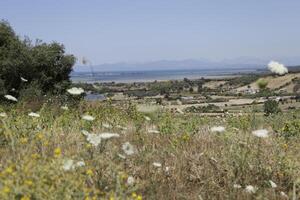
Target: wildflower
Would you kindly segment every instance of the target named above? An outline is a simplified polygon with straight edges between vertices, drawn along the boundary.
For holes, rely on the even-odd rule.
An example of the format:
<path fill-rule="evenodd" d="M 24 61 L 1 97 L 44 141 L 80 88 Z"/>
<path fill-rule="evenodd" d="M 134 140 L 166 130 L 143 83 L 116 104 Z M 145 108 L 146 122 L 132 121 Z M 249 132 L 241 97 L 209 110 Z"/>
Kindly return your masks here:
<path fill-rule="evenodd" d="M 133 155 L 135 151 L 134 152 L 134 147 L 128 142 L 127 142 L 122 145 L 122 149 L 126 155 Z"/>
<path fill-rule="evenodd" d="M 115 137 L 119 137 L 120 135 L 116 133 L 102 133 L 98 135 L 103 139 L 109 139 Z"/>
<path fill-rule="evenodd" d="M 120 135 L 116 133 L 103 133 L 99 134 L 89 133 L 88 131 L 82 130 L 82 133 L 87 137 L 87 141 L 92 144 L 92 145 L 96 147 L 97 146 L 100 144 L 102 139 L 109 139 L 115 137 L 119 137 Z"/>
<path fill-rule="evenodd" d="M 287 194 L 285 192 L 281 191 L 280 194 L 281 196 L 287 199 L 289 198 Z"/>
<path fill-rule="evenodd" d="M 61 106 L 61 109 L 64 110 L 69 110 L 69 108 L 65 105 L 66 106 Z"/>
<path fill-rule="evenodd" d="M 147 116 L 144 116 L 145 120 L 147 121 L 151 121 L 151 118 Z"/>
<path fill-rule="evenodd" d="M 33 181 L 29 180 L 25 180 L 25 182 L 24 183 L 29 186 L 32 186 L 33 185 Z"/>
<path fill-rule="evenodd" d="M 62 168 L 66 171 L 68 171 L 72 169 L 74 169 L 74 161 L 70 159 L 69 159 L 65 161 Z"/>
<path fill-rule="evenodd" d="M 87 175 L 92 176 L 93 175 L 93 171 L 90 169 L 89 168 L 86 172 Z"/>
<path fill-rule="evenodd" d="M 234 184 L 233 187 L 237 189 L 241 188 L 241 185 L 237 184 Z"/>
<path fill-rule="evenodd" d="M 26 196 L 24 196 L 19 200 L 30 200 L 30 197 Z"/>
<path fill-rule="evenodd" d="M 129 185 L 133 185 L 135 181 L 133 176 L 129 176 L 127 179 L 127 184 Z"/>
<path fill-rule="evenodd" d="M 220 133 L 225 131 L 225 127 L 221 126 L 215 126 L 211 128 L 212 133 L 213 132 L 217 132 Z"/>
<path fill-rule="evenodd" d="M 32 112 L 31 112 L 27 115 L 29 116 L 39 118 L 41 116 L 39 114 Z"/>
<path fill-rule="evenodd" d="M 252 134 L 256 136 L 261 138 L 265 138 L 268 137 L 268 130 L 264 129 L 259 129 L 261 130 L 252 131 Z"/>
<path fill-rule="evenodd" d="M 66 91 L 72 95 L 80 95 L 85 92 L 84 91 L 82 88 L 80 88 L 74 87 L 69 89 Z"/>
<path fill-rule="evenodd" d="M 107 124 L 108 123 L 103 123 L 102 125 L 103 127 L 108 129 L 111 128 L 111 125 Z"/>
<path fill-rule="evenodd" d="M 2 192 L 6 194 L 10 193 L 10 191 L 11 191 L 9 187 L 5 186 L 4 186 L 2 190 Z"/>
<path fill-rule="evenodd" d="M 78 161 L 76 164 L 77 167 L 81 167 L 85 166 L 85 162 L 83 161 Z"/>
<path fill-rule="evenodd" d="M 1 112 L 0 115 L 0 117 L 7 117 L 7 114 L 5 112 Z"/>
<path fill-rule="evenodd" d="M 169 172 L 170 168 L 171 167 L 166 166 L 165 168 L 165 172 Z"/>
<path fill-rule="evenodd" d="M 9 95 L 5 95 L 4 97 L 9 100 L 17 102 L 18 101 L 17 98 L 13 97 L 15 96 Z"/>
<path fill-rule="evenodd" d="M 28 80 L 22 77 L 21 76 L 21 81 L 26 82 L 28 82 Z"/>
<path fill-rule="evenodd" d="M 12 174 L 13 172 L 13 168 L 12 167 L 8 167 L 5 169 L 5 173 L 8 174 Z"/>
<path fill-rule="evenodd" d="M 28 138 L 24 137 L 20 139 L 20 143 L 22 144 L 26 144 L 28 142 Z"/>
<path fill-rule="evenodd" d="M 142 200 L 142 196 L 140 195 L 138 195 L 136 199 L 137 200 Z"/>
<path fill-rule="evenodd" d="M 148 129 L 148 133 L 152 133 L 157 134 L 161 132 L 157 130 L 150 129 L 149 131 Z"/>
<path fill-rule="evenodd" d="M 245 189 L 247 193 L 255 193 L 257 189 L 251 185 L 247 185 Z"/>
<path fill-rule="evenodd" d="M 59 157 L 61 154 L 61 150 L 58 146 L 57 148 L 55 148 L 54 152 L 54 156 L 57 157 Z"/>
<path fill-rule="evenodd" d="M 134 191 L 132 194 L 133 199 L 134 198 L 138 197 L 137 196 L 137 195 Z"/>
<path fill-rule="evenodd" d="M 269 182 L 272 188 L 276 188 L 277 186 L 278 185 L 271 180 L 269 180 Z"/>
<path fill-rule="evenodd" d="M 158 162 L 154 162 L 153 165 L 154 166 L 159 168 L 163 165 L 162 164 Z"/>
<path fill-rule="evenodd" d="M 82 115 L 82 119 L 83 119 L 87 121 L 93 121 L 95 118 L 92 116 L 88 115 L 84 115 L 83 117 Z"/>

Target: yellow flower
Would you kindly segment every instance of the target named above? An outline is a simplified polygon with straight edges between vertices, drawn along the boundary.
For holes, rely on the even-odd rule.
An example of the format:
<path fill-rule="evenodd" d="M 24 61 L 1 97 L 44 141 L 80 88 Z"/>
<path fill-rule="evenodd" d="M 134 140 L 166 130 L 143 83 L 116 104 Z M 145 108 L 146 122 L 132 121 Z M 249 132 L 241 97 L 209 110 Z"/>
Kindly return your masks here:
<path fill-rule="evenodd" d="M 87 149 L 88 148 L 91 148 L 93 146 L 90 144 L 86 144 Z"/>
<path fill-rule="evenodd" d="M 13 168 L 12 167 L 8 167 L 5 169 L 5 173 L 8 174 L 12 174 L 13 172 Z"/>
<path fill-rule="evenodd" d="M 90 169 L 89 168 L 86 172 L 86 174 L 92 176 L 93 175 L 93 171 Z"/>
<path fill-rule="evenodd" d="M 133 199 L 134 198 L 138 197 L 137 196 L 137 195 L 134 191 L 132 194 Z"/>
<path fill-rule="evenodd" d="M 113 200 L 116 199 L 112 196 L 110 196 L 109 200 Z"/>
<path fill-rule="evenodd" d="M 36 153 L 34 153 L 30 156 L 34 159 L 36 159 L 40 156 Z"/>
<path fill-rule="evenodd" d="M 30 197 L 26 196 L 24 196 L 19 200 L 30 200 Z"/>
<path fill-rule="evenodd" d="M 137 200 L 142 200 L 142 196 L 140 195 L 138 195 L 136 199 Z"/>
<path fill-rule="evenodd" d="M 24 183 L 29 186 L 32 186 L 33 184 L 34 183 L 30 180 L 25 180 L 25 182 Z"/>
<path fill-rule="evenodd" d="M 286 144 L 283 144 L 284 151 L 285 150 L 289 149 L 288 148 L 288 144 L 284 143 Z"/>
<path fill-rule="evenodd" d="M 54 156 L 57 157 L 59 157 L 61 154 L 61 150 L 58 146 L 57 148 L 55 148 L 54 152 Z"/>
<path fill-rule="evenodd" d="M 10 193 L 10 191 L 11 191 L 9 187 L 5 186 L 4 186 L 2 190 L 2 192 L 6 194 Z"/>
<path fill-rule="evenodd" d="M 45 136 L 41 133 L 39 133 L 36 135 L 37 139 L 42 140 L 44 137 Z"/>
<path fill-rule="evenodd" d="M 26 144 L 28 142 L 28 138 L 24 137 L 20 139 L 20 143 L 22 144 Z"/>

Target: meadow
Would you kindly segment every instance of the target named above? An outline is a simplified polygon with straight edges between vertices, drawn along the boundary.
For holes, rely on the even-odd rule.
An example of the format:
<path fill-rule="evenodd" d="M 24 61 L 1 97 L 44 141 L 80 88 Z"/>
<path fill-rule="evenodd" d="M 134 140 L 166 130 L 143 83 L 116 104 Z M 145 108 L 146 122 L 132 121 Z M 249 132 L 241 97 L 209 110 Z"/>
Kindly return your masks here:
<path fill-rule="evenodd" d="M 163 110 L 146 113 L 139 112 L 134 104 L 124 101 L 122 106 L 113 105 L 110 101 L 96 102 L 82 101 L 75 105 L 60 105 L 46 102 L 39 107 L 31 108 L 20 102 L 0 106 L 0 199 L 19 199 L 23 200 L 36 199 L 130 199 L 134 200 L 153 199 L 298 199 L 300 195 L 299 189 L 300 185 L 300 130 L 299 109 L 268 116 L 258 115 L 254 112 L 242 113 L 238 115 L 225 115 L 221 117 L 201 117 L 195 114 L 176 114 Z"/>

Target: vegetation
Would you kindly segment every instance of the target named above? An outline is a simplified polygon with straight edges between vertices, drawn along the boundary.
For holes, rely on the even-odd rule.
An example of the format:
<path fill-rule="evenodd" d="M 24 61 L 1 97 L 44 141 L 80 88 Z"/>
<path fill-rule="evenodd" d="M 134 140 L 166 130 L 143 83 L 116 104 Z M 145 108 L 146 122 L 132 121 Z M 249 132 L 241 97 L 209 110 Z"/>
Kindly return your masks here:
<path fill-rule="evenodd" d="M 4 94 L 11 94 L 15 96 L 19 95 L 21 90 L 25 88 L 32 87 L 39 90 L 43 93 L 51 92 L 52 93 L 63 93 L 70 83 L 69 75 L 75 62 L 75 57 L 71 55 L 65 55 L 64 46 L 55 42 L 47 44 L 37 40 L 34 45 L 28 38 L 21 40 L 15 33 L 10 25 L 4 21 L 0 21 L 0 94 L 2 99 Z"/>
<path fill-rule="evenodd" d="M 264 104 L 264 111 L 266 115 L 268 115 L 280 112 L 279 105 L 279 103 L 277 101 L 273 100 L 267 100 Z"/>
<path fill-rule="evenodd" d="M 226 117 L 221 121 L 217 118 L 198 117 L 193 115 L 175 115 L 162 110 L 146 116 L 151 120 L 145 120 L 144 114 L 137 111 L 133 105 L 127 104 L 117 107 L 108 102 L 93 104 L 83 102 L 77 106 L 62 109 L 54 105 L 45 105 L 34 115 L 23 109 L 17 105 L 1 108 L 0 128 L 0 199 L 144 199 L 274 199 L 279 199 L 286 195 L 292 197 L 299 197 L 299 158 L 298 154 L 300 150 L 298 134 L 293 136 L 293 140 L 286 140 L 272 131 L 290 121 L 290 116 L 299 116 L 299 111 L 269 118 L 257 115 L 247 115 L 236 117 Z M 120 137 L 103 140 L 98 146 L 91 145 L 82 130 L 97 134 L 106 132 L 119 133 Z M 269 128 L 269 137 L 263 139 L 250 133 L 260 127 Z M 211 126 L 225 126 L 225 131 L 218 133 L 212 132 Z M 128 152 L 123 146 L 129 142 L 132 153 Z M 158 133 L 147 132 L 154 127 L 158 127 Z M 94 117 L 94 120 L 81 117 L 87 114 Z M 294 132 L 290 128 L 287 132 Z M 270 181 L 277 185 L 272 185 Z"/>

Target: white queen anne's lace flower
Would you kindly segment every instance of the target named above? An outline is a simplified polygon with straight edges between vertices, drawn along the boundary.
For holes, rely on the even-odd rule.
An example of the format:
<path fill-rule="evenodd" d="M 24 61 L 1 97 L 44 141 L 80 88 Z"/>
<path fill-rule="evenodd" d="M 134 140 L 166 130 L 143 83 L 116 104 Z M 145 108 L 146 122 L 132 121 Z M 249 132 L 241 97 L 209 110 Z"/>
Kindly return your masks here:
<path fill-rule="evenodd" d="M 135 181 L 134 177 L 133 176 L 129 176 L 127 179 L 127 184 L 129 185 L 133 185 Z"/>
<path fill-rule="evenodd" d="M 264 138 L 265 138 L 269 136 L 268 134 L 268 130 L 264 129 L 259 129 L 261 130 L 256 130 L 251 133 L 257 137 Z"/>
<path fill-rule="evenodd" d="M 245 189 L 247 193 L 255 193 L 257 189 L 256 187 L 255 189 L 255 187 L 251 185 L 247 185 Z"/>
<path fill-rule="evenodd" d="M 37 118 L 39 118 L 41 116 L 37 113 L 31 112 L 27 115 L 29 116 Z"/>
<path fill-rule="evenodd" d="M 82 118 L 83 119 L 87 121 L 93 121 L 95 118 L 93 116 L 89 115 L 83 115 Z"/>
<path fill-rule="evenodd" d="M 1 112 L 0 115 L 0 117 L 7 117 L 7 114 L 5 112 Z"/>
<path fill-rule="evenodd" d="M 269 182 L 272 188 L 276 188 L 277 186 L 278 185 L 271 180 L 269 180 Z"/>
<path fill-rule="evenodd" d="M 153 165 L 153 166 L 158 168 L 162 167 L 162 164 L 158 162 L 154 162 Z"/>
<path fill-rule="evenodd" d="M 17 98 L 13 97 L 15 96 L 9 95 L 5 95 L 4 97 L 9 100 L 12 101 L 17 102 L 18 101 Z"/>
<path fill-rule="evenodd" d="M 84 91 L 82 88 L 80 88 L 74 87 L 69 89 L 68 88 L 67 92 L 73 95 L 80 95 L 85 92 Z"/>
<path fill-rule="evenodd" d="M 133 155 L 135 152 L 134 147 L 128 142 L 127 142 L 122 145 L 122 149 L 126 155 Z"/>
<path fill-rule="evenodd" d="M 211 131 L 214 132 L 220 133 L 225 131 L 225 127 L 221 126 L 215 126 L 211 128 Z"/>
<path fill-rule="evenodd" d="M 119 137 L 120 135 L 116 133 L 104 133 L 98 134 L 90 133 L 87 131 L 83 130 L 82 132 L 86 137 L 87 141 L 91 144 L 96 147 L 97 146 L 101 143 L 102 140 L 111 139 L 109 138 Z"/>

